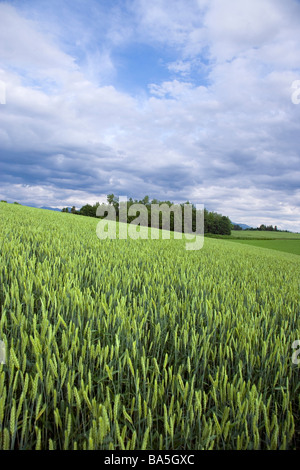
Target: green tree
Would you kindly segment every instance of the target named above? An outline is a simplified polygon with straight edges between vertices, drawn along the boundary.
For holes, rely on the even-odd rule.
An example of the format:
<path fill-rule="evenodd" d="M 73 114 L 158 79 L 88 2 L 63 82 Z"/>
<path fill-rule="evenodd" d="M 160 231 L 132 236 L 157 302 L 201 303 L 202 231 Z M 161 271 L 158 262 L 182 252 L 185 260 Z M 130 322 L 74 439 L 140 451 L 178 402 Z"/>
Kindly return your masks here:
<path fill-rule="evenodd" d="M 107 200 L 108 204 L 113 205 L 115 209 L 117 217 L 118 217 L 119 213 L 119 205 L 118 196 L 117 198 L 114 194 L 110 194 L 107 196 Z"/>
<path fill-rule="evenodd" d="M 79 215 L 87 216 L 92 217 L 96 217 L 96 207 L 89 204 L 85 204 L 87 205 L 82 206 L 79 211 Z"/>

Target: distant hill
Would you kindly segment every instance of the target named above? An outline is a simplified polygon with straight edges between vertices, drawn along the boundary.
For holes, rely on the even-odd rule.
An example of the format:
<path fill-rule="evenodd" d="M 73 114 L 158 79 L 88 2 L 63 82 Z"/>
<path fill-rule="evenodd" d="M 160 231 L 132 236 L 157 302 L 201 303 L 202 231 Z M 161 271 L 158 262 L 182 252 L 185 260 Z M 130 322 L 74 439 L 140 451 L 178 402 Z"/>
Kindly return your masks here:
<path fill-rule="evenodd" d="M 50 207 L 46 206 L 39 207 L 35 205 L 25 204 L 24 204 L 25 206 L 35 208 L 47 210 L 57 211 L 61 212 L 61 209 L 57 208 Z M 71 209 L 70 207 L 69 209 Z"/>
<path fill-rule="evenodd" d="M 232 222 L 233 225 L 238 225 L 244 230 L 248 228 L 253 228 L 245 224 L 236 223 Z"/>
<path fill-rule="evenodd" d="M 57 211 L 61 212 L 61 209 L 57 208 L 42 206 L 44 207 L 40 207 L 40 209 L 50 210 L 55 211 Z"/>

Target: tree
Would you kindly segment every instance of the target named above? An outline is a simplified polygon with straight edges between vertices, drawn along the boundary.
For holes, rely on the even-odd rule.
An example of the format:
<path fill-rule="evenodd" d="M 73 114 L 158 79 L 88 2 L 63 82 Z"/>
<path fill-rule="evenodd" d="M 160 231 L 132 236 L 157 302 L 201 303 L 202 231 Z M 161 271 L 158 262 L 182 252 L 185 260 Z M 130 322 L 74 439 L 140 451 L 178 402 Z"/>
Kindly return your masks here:
<path fill-rule="evenodd" d="M 114 206 L 118 204 L 118 199 L 113 193 L 108 195 L 107 196 L 107 200 L 108 204 L 112 205 Z"/>
<path fill-rule="evenodd" d="M 210 212 L 206 209 L 204 209 L 204 232 L 207 233 L 223 235 L 230 235 L 231 233 L 232 225 L 229 218 L 220 214 L 214 212 Z M 150 202 L 149 196 L 146 196 L 140 200 L 130 198 L 127 202 L 127 223 L 130 223 L 136 219 L 136 215 L 132 216 L 128 216 L 129 209 L 132 205 L 138 203 L 142 204 L 147 208 L 148 214 L 148 223 L 146 220 L 146 225 L 151 226 L 151 205 L 158 204 L 159 206 L 163 204 L 167 205 L 170 208 L 175 204 L 170 201 L 161 201 L 154 199 Z M 197 218 L 196 215 L 197 211 L 195 205 L 188 201 L 183 204 L 175 205 L 175 208 L 181 208 L 182 214 L 182 231 L 184 232 L 185 229 L 184 224 L 184 209 L 185 205 L 190 205 L 192 208 L 192 231 L 195 232 L 197 228 L 196 223 Z M 96 217 L 97 209 L 100 204 L 98 202 L 92 206 L 89 204 L 84 205 L 79 211 L 75 212 L 75 206 L 72 207 L 71 212 L 76 213 L 83 216 Z M 107 204 L 113 206 L 116 212 L 117 220 L 119 220 L 119 200 L 113 193 L 108 195 L 107 196 Z M 173 210 L 170 210 L 170 230 L 174 232 L 175 226 L 175 222 Z M 162 228 L 162 214 L 160 210 L 159 215 L 159 228 Z M 68 212 L 68 208 L 62 210 Z"/>
<path fill-rule="evenodd" d="M 230 235 L 231 233 L 231 223 L 228 217 L 224 216 L 221 216 L 219 223 L 219 229 L 221 234 L 224 235 Z"/>
<path fill-rule="evenodd" d="M 231 223 L 229 218 L 220 214 L 214 212 L 210 212 L 205 209 L 204 210 L 204 232 L 207 233 L 223 235 L 230 235 L 231 233 Z"/>
<path fill-rule="evenodd" d="M 117 197 L 113 194 L 109 194 L 107 197 L 107 200 L 108 204 L 113 205 L 115 209 L 117 217 L 118 217 L 119 213 L 119 202 Z"/>
<path fill-rule="evenodd" d="M 85 216 L 93 217 L 97 217 L 97 208 L 101 205 L 99 204 L 101 203 L 97 202 L 93 205 L 87 204 L 81 207 L 79 211 L 76 212 L 77 214 Z"/>
<path fill-rule="evenodd" d="M 96 217 L 96 207 L 89 204 L 85 204 L 87 205 L 82 206 L 80 210 L 79 211 L 79 215 L 87 216 L 92 217 Z"/>
<path fill-rule="evenodd" d="M 141 203 L 145 205 L 146 206 L 148 206 L 150 203 L 149 196 L 147 195 L 142 199 Z"/>

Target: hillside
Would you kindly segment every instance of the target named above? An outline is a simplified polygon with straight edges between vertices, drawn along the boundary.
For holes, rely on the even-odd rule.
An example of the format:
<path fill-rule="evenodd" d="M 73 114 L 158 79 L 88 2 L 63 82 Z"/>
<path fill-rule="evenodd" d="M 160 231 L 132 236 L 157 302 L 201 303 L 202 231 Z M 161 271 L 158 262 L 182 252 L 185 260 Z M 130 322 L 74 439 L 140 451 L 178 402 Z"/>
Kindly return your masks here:
<path fill-rule="evenodd" d="M 184 240 L 100 240 L 96 234 L 97 219 L 15 205 L 0 204 L 0 310 L 0 339 L 4 341 L 7 354 L 6 364 L 0 365 L 0 449 L 104 449 L 117 450 L 299 449 L 299 366 L 292 362 L 292 342 L 300 338 L 299 299 L 300 257 L 291 254 L 268 250 L 226 240 L 206 239 L 200 251 L 186 251 Z"/>
<path fill-rule="evenodd" d="M 291 240 L 300 240 L 300 233 L 287 232 L 273 231 L 250 231 L 245 230 L 241 231 L 231 231 L 231 237 L 235 238 L 246 239 L 258 239 L 272 240 L 276 239 Z"/>

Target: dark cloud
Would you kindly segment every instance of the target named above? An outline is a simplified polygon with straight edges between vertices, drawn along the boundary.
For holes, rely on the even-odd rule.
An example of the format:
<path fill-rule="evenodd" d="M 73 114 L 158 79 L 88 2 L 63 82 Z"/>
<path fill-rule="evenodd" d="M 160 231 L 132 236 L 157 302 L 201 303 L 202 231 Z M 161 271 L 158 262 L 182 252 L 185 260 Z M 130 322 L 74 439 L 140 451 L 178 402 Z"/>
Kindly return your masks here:
<path fill-rule="evenodd" d="M 300 68 L 296 68 L 300 46 L 300 5 L 292 0 L 285 2 L 274 1 L 244 0 L 242 8 L 232 1 L 206 0 L 187 2 L 176 0 L 171 10 L 168 2 L 136 0 L 122 10 L 120 2 L 113 8 L 88 0 L 85 14 L 78 1 L 72 12 L 66 2 L 61 2 L 61 18 L 48 1 L 39 9 L 39 2 L 27 2 L 15 2 L 16 9 L 6 3 L 0 3 L 0 13 L 4 26 L 0 32 L 0 81 L 6 84 L 6 105 L 0 105 L 0 197 L 43 206 L 82 205 L 87 202 L 94 202 L 109 193 L 140 198 L 147 194 L 151 197 L 182 202 L 189 200 L 230 216 L 232 220 L 255 225 L 261 222 L 285 225 L 289 229 L 300 230 L 297 214 L 300 208 L 300 105 L 292 104 L 292 82 L 300 78 Z M 159 63 L 170 75 L 167 81 L 154 80 L 161 72 L 152 75 L 153 79 L 146 88 L 135 93 L 132 86 L 140 64 L 134 62 L 135 46 L 152 49 L 152 64 Z M 122 83 L 122 72 L 126 64 L 126 50 L 129 67 Z M 122 46 L 122 65 L 118 64 L 118 50 Z M 129 73 L 131 88 L 125 91 Z"/>

